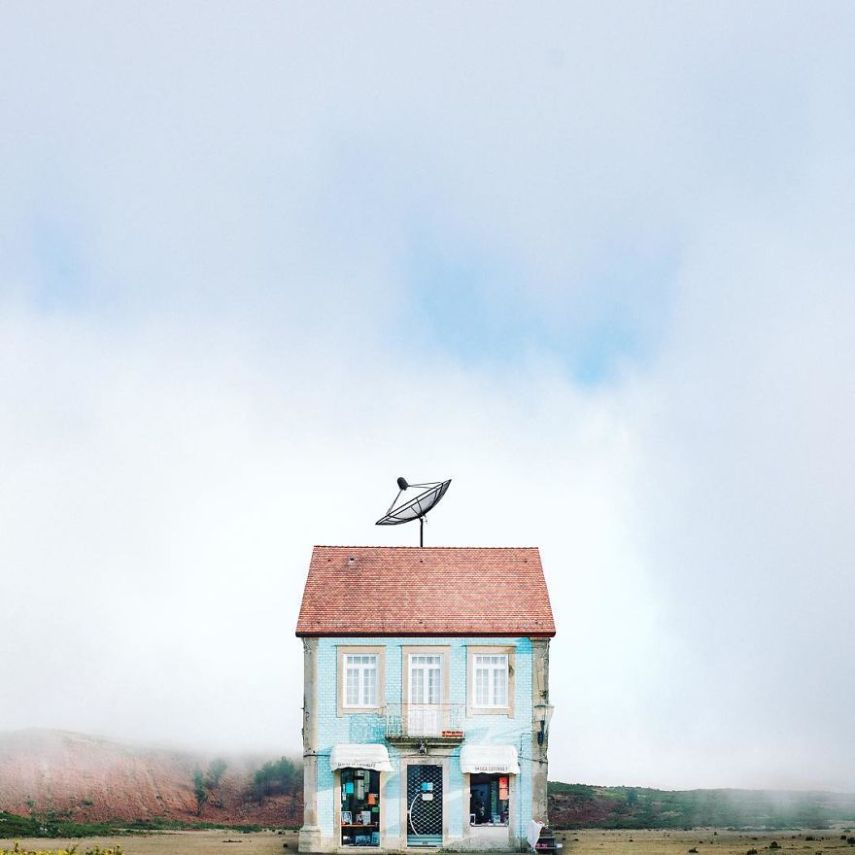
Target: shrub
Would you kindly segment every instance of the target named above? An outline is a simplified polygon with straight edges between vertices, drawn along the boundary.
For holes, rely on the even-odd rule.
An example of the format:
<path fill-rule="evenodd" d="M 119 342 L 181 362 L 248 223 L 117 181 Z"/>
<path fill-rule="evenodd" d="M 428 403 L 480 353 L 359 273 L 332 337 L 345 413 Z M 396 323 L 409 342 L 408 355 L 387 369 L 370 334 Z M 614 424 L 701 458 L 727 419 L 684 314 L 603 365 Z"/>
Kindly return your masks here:
<path fill-rule="evenodd" d="M 227 767 L 226 761 L 221 758 L 216 758 L 209 765 L 206 784 L 210 787 L 214 787 L 218 786 Z"/>
<path fill-rule="evenodd" d="M 281 794 L 296 795 L 302 789 L 302 766 L 283 756 L 279 761 L 270 761 L 256 771 L 253 780 L 253 786 L 255 797 L 259 799 L 272 795 Z"/>
<path fill-rule="evenodd" d="M 194 791 L 197 802 L 197 813 L 201 813 L 201 811 L 208 798 L 208 794 L 204 776 L 201 770 L 196 769 L 193 774 Z"/>

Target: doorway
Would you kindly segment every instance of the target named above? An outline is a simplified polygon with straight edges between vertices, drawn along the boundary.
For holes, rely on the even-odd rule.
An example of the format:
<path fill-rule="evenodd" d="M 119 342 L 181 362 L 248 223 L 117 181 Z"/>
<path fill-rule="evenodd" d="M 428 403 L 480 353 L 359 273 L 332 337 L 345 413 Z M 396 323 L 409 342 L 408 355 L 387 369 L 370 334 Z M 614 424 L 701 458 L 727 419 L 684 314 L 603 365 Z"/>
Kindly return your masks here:
<path fill-rule="evenodd" d="M 436 765 L 409 765 L 407 769 L 407 846 L 441 846 L 443 834 L 443 767 Z"/>
<path fill-rule="evenodd" d="M 410 654 L 409 659 L 408 735 L 413 736 L 435 736 L 440 734 L 442 727 L 442 655 Z"/>

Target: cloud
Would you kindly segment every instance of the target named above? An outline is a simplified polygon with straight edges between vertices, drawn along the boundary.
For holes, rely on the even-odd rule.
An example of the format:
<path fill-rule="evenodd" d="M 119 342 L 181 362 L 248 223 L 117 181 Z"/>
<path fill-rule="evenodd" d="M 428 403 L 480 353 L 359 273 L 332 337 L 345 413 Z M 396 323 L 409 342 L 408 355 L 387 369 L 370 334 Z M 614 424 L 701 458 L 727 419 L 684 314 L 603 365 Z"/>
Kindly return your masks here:
<path fill-rule="evenodd" d="M 854 786 L 847 722 L 851 545 L 846 533 L 852 498 L 852 207 L 850 10 L 830 4 L 809 15 L 798 6 L 554 7 L 537 16 L 484 6 L 340 10 L 276 6 L 122 9 L 85 4 L 66 10 L 28 5 L 3 9 L 0 230 L 0 442 L 4 449 L 0 586 L 8 627 L 0 644 L 0 675 L 17 699 L 0 712 L 0 727 L 57 726 L 151 740 L 233 747 L 298 746 L 301 666 L 292 626 L 312 542 L 412 542 L 413 532 L 373 529 L 398 476 L 456 479 L 426 530 L 428 543 L 541 544 L 560 629 L 553 648 L 552 776 L 569 780 L 660 785 Z"/>

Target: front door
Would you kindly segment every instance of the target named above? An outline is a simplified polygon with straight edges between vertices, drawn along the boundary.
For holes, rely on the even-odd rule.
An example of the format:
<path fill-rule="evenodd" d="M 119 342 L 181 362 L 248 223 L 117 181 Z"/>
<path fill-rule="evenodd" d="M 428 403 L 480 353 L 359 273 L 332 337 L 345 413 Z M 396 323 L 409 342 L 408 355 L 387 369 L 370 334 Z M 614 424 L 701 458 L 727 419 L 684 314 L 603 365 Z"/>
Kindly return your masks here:
<path fill-rule="evenodd" d="M 441 846 L 443 833 L 442 784 L 442 767 L 433 765 L 409 765 L 407 773 L 407 846 Z"/>
<path fill-rule="evenodd" d="M 430 654 L 410 654 L 409 659 L 408 736 L 440 736 L 443 725 L 442 718 L 442 656 Z"/>

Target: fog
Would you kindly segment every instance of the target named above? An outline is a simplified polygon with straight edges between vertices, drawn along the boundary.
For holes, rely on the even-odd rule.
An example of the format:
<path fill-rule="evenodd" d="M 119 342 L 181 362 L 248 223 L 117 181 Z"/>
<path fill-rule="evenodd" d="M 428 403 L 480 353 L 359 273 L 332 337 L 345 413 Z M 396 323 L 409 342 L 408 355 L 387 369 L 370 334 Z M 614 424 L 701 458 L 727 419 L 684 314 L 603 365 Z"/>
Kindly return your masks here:
<path fill-rule="evenodd" d="M 852 505 L 855 473 L 855 290 L 855 65 L 849 4 L 749 4 L 429 5 L 115 4 L 15 2 L 0 7 L 0 680 L 0 730 L 59 727 L 118 739 L 229 751 L 299 751 L 302 662 L 294 627 L 312 544 L 416 544 L 415 527 L 374 528 L 396 491 L 394 479 L 455 481 L 424 530 L 429 545 L 540 545 L 557 624 L 551 656 L 550 778 L 606 784 L 855 789 Z"/>

